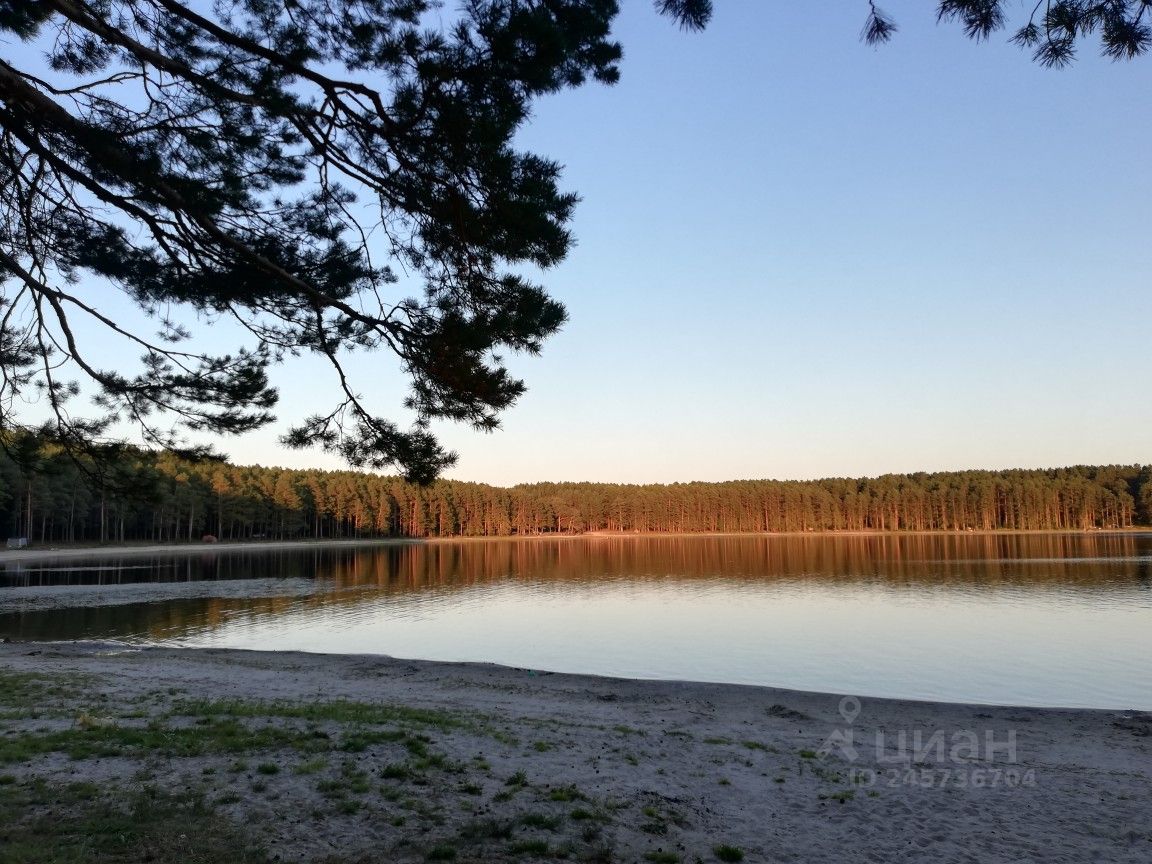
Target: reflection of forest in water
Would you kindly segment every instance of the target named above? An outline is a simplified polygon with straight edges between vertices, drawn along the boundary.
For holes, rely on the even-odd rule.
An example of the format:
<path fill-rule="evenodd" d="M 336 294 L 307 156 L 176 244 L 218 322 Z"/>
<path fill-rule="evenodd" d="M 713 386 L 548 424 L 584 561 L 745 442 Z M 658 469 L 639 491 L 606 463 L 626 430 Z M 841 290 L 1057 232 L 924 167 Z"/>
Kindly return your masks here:
<path fill-rule="evenodd" d="M 181 555 L 139 556 L 8 566 L 0 574 L 0 598 L 5 587 L 68 585 L 102 586 L 257 579 L 318 579 L 315 592 L 301 597 L 202 597 L 0 614 L 0 635 L 23 639 L 111 638 L 173 639 L 190 632 L 214 629 L 237 617 L 265 617 L 391 597 L 416 599 L 423 593 L 458 592 L 501 583 L 593 586 L 597 583 L 709 580 L 731 586 L 778 581 L 881 585 L 892 589 L 955 588 L 971 592 L 1001 588 L 1110 592 L 1152 589 L 1152 534 L 1118 533 L 1036 534 L 773 536 L 652 536 L 470 541 L 258 551 L 212 549 Z"/>

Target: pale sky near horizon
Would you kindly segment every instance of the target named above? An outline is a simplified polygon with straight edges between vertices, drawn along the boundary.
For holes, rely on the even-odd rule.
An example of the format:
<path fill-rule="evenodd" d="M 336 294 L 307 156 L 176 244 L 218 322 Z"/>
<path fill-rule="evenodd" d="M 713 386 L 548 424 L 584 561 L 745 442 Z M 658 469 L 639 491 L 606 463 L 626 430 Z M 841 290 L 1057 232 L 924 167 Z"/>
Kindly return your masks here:
<path fill-rule="evenodd" d="M 867 48 L 857 38 L 868 4 L 718 3 L 714 20 L 703 34 L 681 33 L 642 0 L 625 0 L 616 32 L 625 49 L 621 83 L 610 89 L 595 84 L 540 101 L 522 144 L 566 164 L 565 185 L 583 195 L 572 226 L 579 245 L 544 282 L 569 307 L 570 321 L 539 358 L 514 359 L 530 390 L 492 436 L 438 424 L 444 443 L 461 455 L 448 477 L 506 485 L 543 480 L 642 482 L 875 475 L 909 471 L 1152 462 L 1152 400 L 1148 398 L 1152 254 L 1149 227 L 1152 57 L 1118 64 L 1098 58 L 1092 43 L 1068 70 L 1042 70 L 1001 34 L 985 45 L 968 41 L 956 26 L 936 25 L 931 5 L 907 0 L 885 4 L 902 28 L 889 46 Z M 282 449 L 275 440 L 291 420 L 329 406 L 330 377 L 316 364 L 299 360 L 278 372 L 281 424 L 220 445 L 237 463 L 340 468 L 333 456 Z M 383 415 L 395 416 L 406 385 L 391 357 L 358 368 L 360 387 Z"/>

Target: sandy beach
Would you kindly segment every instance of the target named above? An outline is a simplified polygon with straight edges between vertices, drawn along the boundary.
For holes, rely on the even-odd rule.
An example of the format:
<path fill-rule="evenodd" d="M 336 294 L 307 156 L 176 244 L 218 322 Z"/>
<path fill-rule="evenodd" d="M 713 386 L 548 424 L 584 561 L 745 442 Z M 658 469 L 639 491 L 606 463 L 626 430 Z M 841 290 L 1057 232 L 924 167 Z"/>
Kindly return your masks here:
<path fill-rule="evenodd" d="M 366 547 L 390 545 L 403 545 L 422 542 L 436 542 L 396 538 L 358 540 L 352 539 L 291 541 L 270 541 L 266 540 L 211 543 L 74 546 L 38 546 L 22 549 L 0 548 L 0 563 L 38 563 L 63 560 L 113 558 L 137 556 L 214 554 L 243 552 L 299 550 L 314 548 L 349 547 Z"/>
<path fill-rule="evenodd" d="M 0 762 L 3 789 L 85 783 L 119 797 L 143 787 L 152 795 L 195 793 L 224 825 L 264 851 L 254 860 L 357 862 L 553 860 L 688 862 L 721 860 L 820 862 L 1146 862 L 1152 859 L 1152 715 L 1130 712 L 994 707 L 867 699 L 744 686 L 607 679 L 492 666 L 408 661 L 382 657 L 151 648 L 75 643 L 0 644 Z"/>

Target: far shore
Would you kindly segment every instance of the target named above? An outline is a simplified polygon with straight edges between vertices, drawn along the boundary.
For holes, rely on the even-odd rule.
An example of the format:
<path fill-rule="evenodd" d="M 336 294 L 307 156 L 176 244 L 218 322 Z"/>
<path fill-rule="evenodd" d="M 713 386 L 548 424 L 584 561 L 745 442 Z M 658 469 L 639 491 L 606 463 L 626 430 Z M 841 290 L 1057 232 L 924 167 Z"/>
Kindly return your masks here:
<path fill-rule="evenodd" d="M 22 549 L 0 549 L 0 563 L 65 559 L 116 557 L 132 555 L 169 555 L 229 552 L 296 550 L 315 548 L 342 547 L 365 547 L 414 544 L 426 541 L 407 538 L 381 538 L 377 539 L 331 539 L 309 540 L 259 540 L 157 544 L 56 545 L 32 546 Z"/>
<path fill-rule="evenodd" d="M 0 548 L 0 563 L 136 555 L 155 555 L 263 551 L 285 551 L 315 548 L 394 546 L 424 544 L 478 543 L 500 541 L 533 542 L 554 540 L 566 541 L 588 539 L 721 538 L 817 538 L 870 537 L 954 537 L 1048 535 L 1082 536 L 1151 533 L 1152 526 L 1118 529 L 1044 530 L 934 531 L 852 531 L 760 532 L 613 532 L 557 533 L 533 535 L 428 537 L 424 538 L 397 537 L 284 540 L 250 540 L 207 542 L 99 544 L 61 544 L 31 545 L 22 549 Z"/>
<path fill-rule="evenodd" d="M 129 812 L 140 847 L 162 848 L 164 859 L 209 862 L 325 862 L 329 864 L 558 861 L 687 864 L 722 861 L 870 864 L 874 862 L 1014 862 L 1143 864 L 1152 858 L 1152 713 L 1003 707 L 875 699 L 737 685 L 614 679 L 484 665 L 354 656 L 124 646 L 104 643 L 0 644 L 0 807 L 6 842 L 53 852 L 84 824 Z"/>

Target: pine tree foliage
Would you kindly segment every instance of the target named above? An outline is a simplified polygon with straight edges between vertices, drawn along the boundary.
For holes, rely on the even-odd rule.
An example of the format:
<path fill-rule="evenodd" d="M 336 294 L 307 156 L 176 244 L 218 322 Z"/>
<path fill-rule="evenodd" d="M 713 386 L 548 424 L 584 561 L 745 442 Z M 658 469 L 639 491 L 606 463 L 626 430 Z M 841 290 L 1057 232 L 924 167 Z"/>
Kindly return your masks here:
<path fill-rule="evenodd" d="M 138 424 L 150 444 L 173 446 L 178 428 L 217 433 L 240 433 L 269 423 L 277 400 L 267 367 L 289 354 L 317 353 L 332 365 L 340 398 L 330 413 L 303 419 L 286 437 L 293 446 L 324 445 L 357 466 L 396 467 L 424 482 L 453 461 L 427 430 L 428 420 L 442 417 L 490 430 L 525 387 L 508 373 L 500 352 L 534 352 L 564 322 L 564 308 L 522 273 L 558 264 L 572 244 L 567 227 L 577 196 L 559 189 L 559 165 L 512 144 L 536 97 L 592 80 L 615 82 L 620 48 L 608 38 L 615 0 L 469 0 L 458 14 L 427 0 L 232 0 L 213 4 L 164 0 L 0 0 L 0 34 L 15 35 L 48 56 L 44 69 L 25 69 L 0 58 L 0 367 L 0 427 L 17 428 L 17 401 L 34 387 L 54 410 L 54 435 L 65 444 L 90 444 L 118 417 Z M 410 378 L 415 427 L 407 430 L 374 413 L 348 372 L 358 356 L 391 351 Z M 191 341 L 187 313 L 239 323 L 251 338 L 234 353 L 206 357 Z M 136 345 L 142 363 L 134 373 L 108 369 L 77 334 L 95 325 Z M 114 290 L 157 319 L 158 336 L 129 331 L 100 311 Z M 78 419 L 66 405 L 79 388 L 67 375 L 76 367 L 99 386 L 102 418 Z M 423 291 L 405 298 L 401 274 Z"/>
<path fill-rule="evenodd" d="M 1064 67 L 1075 59 L 1078 46 L 1087 37 L 1098 37 L 1103 55 L 1117 60 L 1134 58 L 1146 53 L 1152 41 L 1152 3 L 1147 0 L 1037 0 L 1024 21 L 1012 24 L 1011 41 L 1032 51 L 1033 59 L 1045 67 Z M 983 40 L 1009 27 L 1011 19 L 1005 0 L 940 0 L 937 6 L 937 21 L 959 24 L 968 38 Z M 869 45 L 889 41 L 896 31 L 896 24 L 873 0 L 869 0 L 869 13 L 861 35 Z"/>

